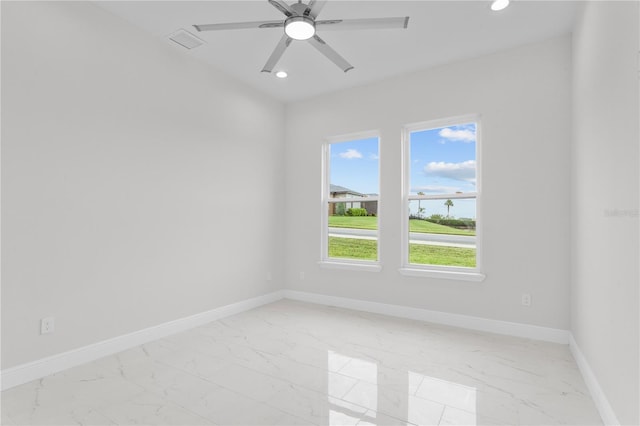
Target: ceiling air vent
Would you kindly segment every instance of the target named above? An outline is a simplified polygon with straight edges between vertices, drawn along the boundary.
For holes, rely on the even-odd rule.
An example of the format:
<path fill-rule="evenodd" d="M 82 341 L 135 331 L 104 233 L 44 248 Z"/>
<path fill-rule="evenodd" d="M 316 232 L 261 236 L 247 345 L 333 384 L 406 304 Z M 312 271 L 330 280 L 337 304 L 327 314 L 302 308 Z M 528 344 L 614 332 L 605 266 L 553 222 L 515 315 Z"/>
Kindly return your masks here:
<path fill-rule="evenodd" d="M 205 42 L 184 29 L 180 29 L 174 33 L 169 36 L 169 39 L 178 44 L 188 49 L 192 49 L 201 45 Z"/>

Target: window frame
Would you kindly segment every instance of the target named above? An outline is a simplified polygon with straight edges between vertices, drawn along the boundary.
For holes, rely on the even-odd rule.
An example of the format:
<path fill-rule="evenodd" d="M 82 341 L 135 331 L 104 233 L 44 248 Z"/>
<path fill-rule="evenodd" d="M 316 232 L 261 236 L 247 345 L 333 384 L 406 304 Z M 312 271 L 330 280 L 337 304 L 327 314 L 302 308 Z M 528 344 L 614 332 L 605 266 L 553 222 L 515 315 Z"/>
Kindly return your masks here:
<path fill-rule="evenodd" d="M 328 137 L 324 139 L 322 146 L 322 163 L 321 204 L 321 230 L 320 259 L 318 263 L 322 268 L 356 270 L 378 272 L 382 270 L 380 245 L 381 227 L 381 203 L 381 154 L 380 150 L 381 144 L 381 134 L 379 130 L 370 130 Z M 329 257 L 328 248 L 328 216 L 328 207 L 330 202 L 362 202 L 362 198 L 349 197 L 345 198 L 330 198 L 330 191 L 331 162 L 330 153 L 331 145 L 343 142 L 372 138 L 377 138 L 378 154 L 378 195 L 374 197 L 368 197 L 366 201 L 377 201 L 378 205 L 377 219 L 378 223 L 376 245 L 377 261 L 366 260 L 333 258 Z"/>
<path fill-rule="evenodd" d="M 421 277 L 428 277 L 472 281 L 482 281 L 486 278 L 482 270 L 483 265 L 482 258 L 482 185 L 481 133 L 482 127 L 481 114 L 469 114 L 458 116 L 413 123 L 403 126 L 402 133 L 402 187 L 401 220 L 401 267 L 398 271 L 403 275 Z M 474 268 L 454 266 L 412 264 L 409 260 L 409 215 L 407 211 L 410 201 L 419 200 L 450 199 L 472 199 L 476 199 L 476 264 Z M 472 193 L 454 194 L 418 195 L 410 195 L 410 180 L 411 160 L 410 155 L 411 133 L 416 132 L 463 124 L 476 123 L 476 191 Z"/>

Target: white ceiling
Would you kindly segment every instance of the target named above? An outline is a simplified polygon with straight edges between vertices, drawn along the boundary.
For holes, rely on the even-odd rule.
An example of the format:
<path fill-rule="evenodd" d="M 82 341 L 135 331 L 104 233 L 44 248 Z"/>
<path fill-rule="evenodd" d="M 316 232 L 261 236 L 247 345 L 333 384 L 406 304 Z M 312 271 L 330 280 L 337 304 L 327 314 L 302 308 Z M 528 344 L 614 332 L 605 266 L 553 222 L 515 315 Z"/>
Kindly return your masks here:
<path fill-rule="evenodd" d="M 283 19 L 283 15 L 266 1 L 237 1 L 97 1 L 99 6 L 129 21 L 188 55 L 195 57 L 282 101 L 292 101 L 351 87 L 426 68 L 550 38 L 571 32 L 579 2 L 555 0 L 551 1 L 512 1 L 511 6 L 500 12 L 491 12 L 490 1 L 360 1 L 328 0 L 318 19 L 341 19 L 410 16 L 408 29 L 386 30 L 318 31 L 319 35 L 356 68 L 344 73 L 305 41 L 293 41 L 274 70 L 286 70 L 290 76 L 282 81 L 272 74 L 261 73 L 261 69 L 282 35 L 282 29 L 253 29 L 205 32 L 199 33 L 191 26 L 197 24 L 271 20 Z M 206 41 L 204 45 L 187 51 L 166 37 L 182 27 Z"/>

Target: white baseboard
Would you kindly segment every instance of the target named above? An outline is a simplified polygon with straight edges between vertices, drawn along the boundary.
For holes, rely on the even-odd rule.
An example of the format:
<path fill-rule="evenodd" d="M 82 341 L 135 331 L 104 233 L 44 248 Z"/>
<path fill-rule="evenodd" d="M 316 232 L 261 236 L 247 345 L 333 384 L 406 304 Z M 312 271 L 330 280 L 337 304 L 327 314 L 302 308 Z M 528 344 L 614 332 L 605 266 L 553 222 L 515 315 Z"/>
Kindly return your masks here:
<path fill-rule="evenodd" d="M 583 377 L 601 417 L 605 425 L 609 426 L 620 425 L 615 413 L 610 404 L 595 375 L 579 347 L 572 334 L 570 332 L 569 337 L 569 346 L 572 354 Z"/>
<path fill-rule="evenodd" d="M 332 306 L 464 328 L 563 344 L 568 344 L 605 425 L 619 425 L 617 418 L 587 361 L 570 332 L 566 330 L 557 329 L 423 309 L 291 290 L 280 290 L 275 292 L 242 301 L 124 335 L 4 370 L 0 374 L 0 388 L 4 390 L 34 380 L 146 343 L 226 317 L 246 311 L 284 298 L 317 304 Z"/>
<path fill-rule="evenodd" d="M 229 316 L 249 310 L 282 299 L 284 294 L 280 290 L 275 292 L 245 300 L 197 314 L 158 325 L 59 354 L 3 370 L 0 375 L 1 389 L 3 390 L 65 370 L 124 350 L 180 332 Z"/>
<path fill-rule="evenodd" d="M 284 297 L 289 299 L 350 309 L 434 323 L 481 331 L 520 337 L 563 344 L 569 344 L 569 332 L 564 330 L 483 318 L 403 306 L 339 297 L 289 290 L 284 290 Z"/>
<path fill-rule="evenodd" d="M 269 294 L 249 299 L 184 318 L 176 320 L 83 347 L 4 370 L 0 374 L 0 389 L 4 390 L 34 380 L 146 343 L 232 315 L 246 311 L 284 298 L 404 318 L 430 322 L 470 329 L 565 344 L 569 343 L 569 331 L 522 324 L 402 306 L 289 290 L 280 290 Z"/>

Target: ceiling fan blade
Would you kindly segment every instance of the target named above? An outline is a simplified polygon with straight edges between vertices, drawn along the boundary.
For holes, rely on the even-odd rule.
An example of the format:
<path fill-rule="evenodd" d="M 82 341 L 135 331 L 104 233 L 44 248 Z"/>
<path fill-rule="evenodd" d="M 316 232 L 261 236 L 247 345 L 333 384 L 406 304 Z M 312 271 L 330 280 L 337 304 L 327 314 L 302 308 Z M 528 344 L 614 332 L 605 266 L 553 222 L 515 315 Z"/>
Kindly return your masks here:
<path fill-rule="evenodd" d="M 355 68 L 327 44 L 327 43 L 315 34 L 312 38 L 308 39 L 308 42 L 346 73 L 348 71 Z"/>
<path fill-rule="evenodd" d="M 375 29 L 406 29 L 408 26 L 409 16 L 405 17 L 381 18 L 348 19 L 342 20 L 319 20 L 315 21 L 318 30 L 326 31 L 327 30 L 352 30 Z"/>
<path fill-rule="evenodd" d="M 313 17 L 314 18 L 316 18 L 326 3 L 327 0 L 311 0 L 309 3 L 307 8 L 304 13 L 305 15 L 309 15 Z"/>
<path fill-rule="evenodd" d="M 294 11 L 288 4 L 281 0 L 268 0 L 271 5 L 272 5 L 279 10 L 288 17 L 296 16 L 298 14 L 294 12 Z"/>
<path fill-rule="evenodd" d="M 277 63 L 280 59 L 287 48 L 291 43 L 293 39 L 289 38 L 285 33 L 276 46 L 274 50 L 268 59 L 261 72 L 271 72 Z"/>
<path fill-rule="evenodd" d="M 206 31 L 227 30 L 242 29 L 263 28 L 282 27 L 284 22 L 280 21 L 253 21 L 255 22 L 232 23 L 210 24 L 197 25 L 193 25 L 195 29 L 201 32 Z"/>

